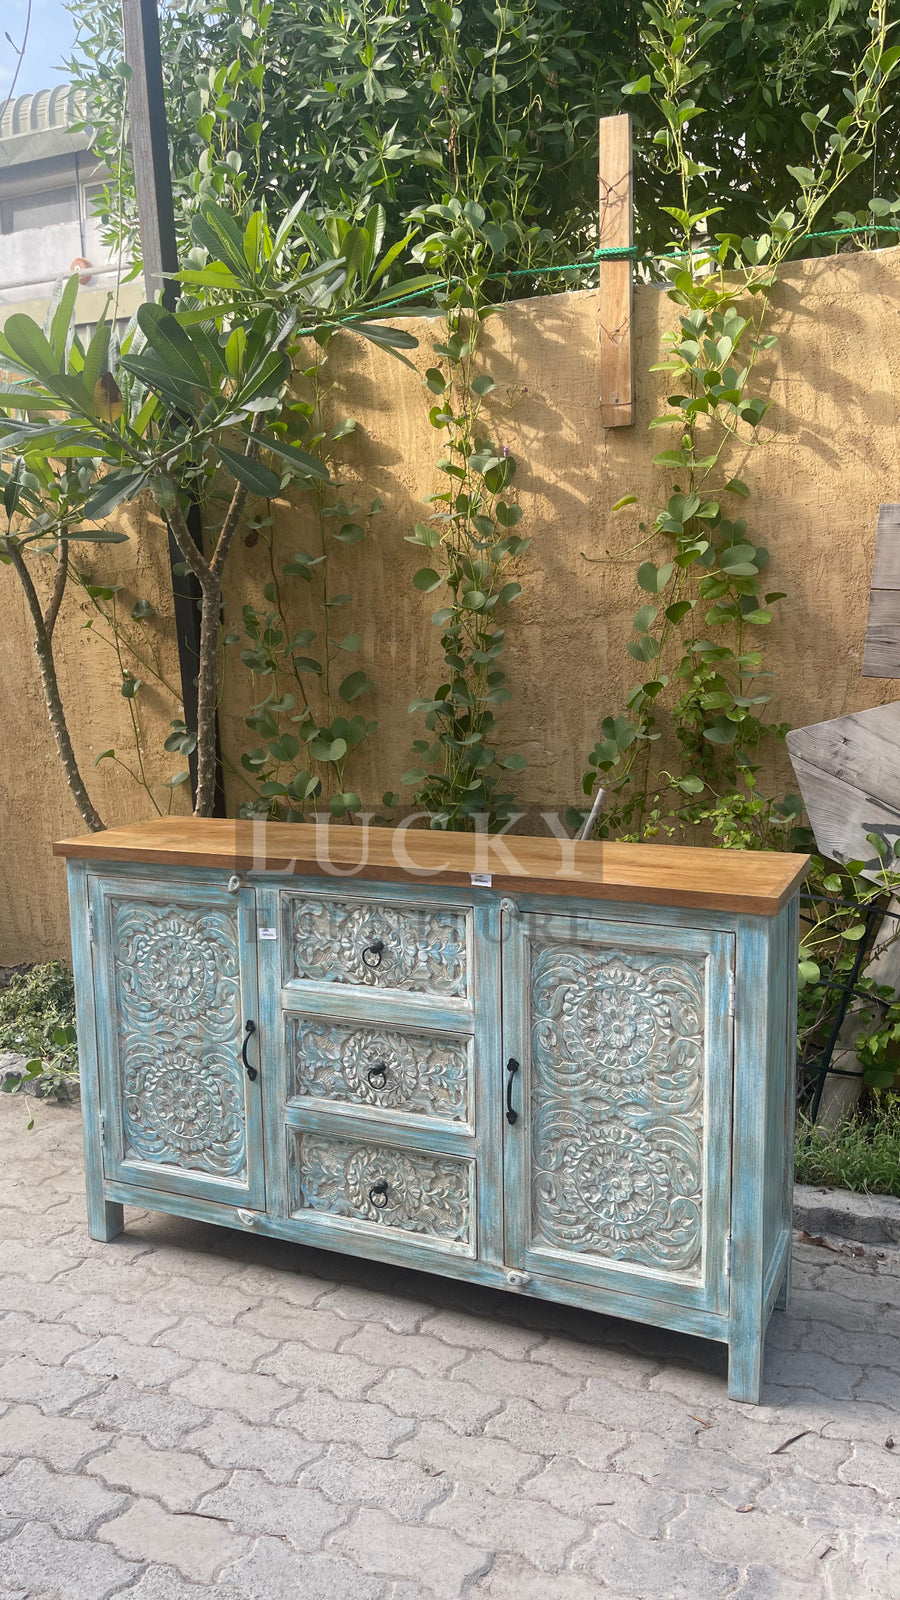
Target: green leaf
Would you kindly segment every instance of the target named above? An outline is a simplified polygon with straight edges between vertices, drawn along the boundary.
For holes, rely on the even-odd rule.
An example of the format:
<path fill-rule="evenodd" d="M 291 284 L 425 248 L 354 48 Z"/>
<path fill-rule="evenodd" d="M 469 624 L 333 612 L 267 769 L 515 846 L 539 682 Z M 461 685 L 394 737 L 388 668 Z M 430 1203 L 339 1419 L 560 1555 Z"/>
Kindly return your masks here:
<path fill-rule="evenodd" d="M 638 503 L 636 495 L 626 495 L 618 500 L 611 508 L 613 511 L 617 511 L 629 505 Z"/>
<path fill-rule="evenodd" d="M 116 507 L 124 501 L 133 499 L 146 484 L 149 474 L 145 471 L 134 471 L 133 469 L 109 474 L 102 479 L 95 492 L 89 499 L 83 509 L 83 516 L 86 521 L 96 519 L 101 520 L 109 516 Z M 125 536 L 116 535 L 115 543 Z M 78 537 L 90 537 L 90 534 L 82 534 Z M 102 542 L 111 542 L 108 538 Z"/>
<path fill-rule="evenodd" d="M 429 568 L 419 569 L 412 579 L 415 588 L 424 593 L 433 592 L 444 580 L 442 575 Z"/>
<path fill-rule="evenodd" d="M 281 490 L 281 480 L 272 470 L 256 459 L 231 450 L 219 444 L 218 452 L 226 468 L 237 481 L 250 492 L 258 496 L 271 499 L 279 495 Z"/>
<path fill-rule="evenodd" d="M 339 687 L 339 692 L 343 700 L 351 702 L 367 691 L 374 689 L 374 685 L 364 670 L 358 670 L 347 676 L 341 683 Z"/>
<path fill-rule="evenodd" d="M 292 465 L 299 467 L 306 475 L 326 482 L 330 481 L 331 475 L 325 463 L 296 445 L 265 433 L 260 439 L 261 446 Z"/>

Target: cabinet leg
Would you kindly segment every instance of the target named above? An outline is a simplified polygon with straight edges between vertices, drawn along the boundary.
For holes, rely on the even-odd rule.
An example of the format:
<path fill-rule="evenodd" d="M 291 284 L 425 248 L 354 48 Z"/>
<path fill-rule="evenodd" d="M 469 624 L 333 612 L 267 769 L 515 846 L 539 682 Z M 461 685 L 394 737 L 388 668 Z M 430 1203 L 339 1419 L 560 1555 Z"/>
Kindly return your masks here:
<path fill-rule="evenodd" d="M 764 1342 L 761 1332 L 754 1336 L 743 1335 L 740 1339 L 729 1343 L 728 1368 L 728 1395 L 731 1399 L 757 1405 L 761 1397 Z"/>
<path fill-rule="evenodd" d="M 109 1242 L 124 1230 L 124 1209 L 122 1204 L 108 1201 L 102 1198 L 88 1195 L 88 1232 L 91 1239 Z"/>

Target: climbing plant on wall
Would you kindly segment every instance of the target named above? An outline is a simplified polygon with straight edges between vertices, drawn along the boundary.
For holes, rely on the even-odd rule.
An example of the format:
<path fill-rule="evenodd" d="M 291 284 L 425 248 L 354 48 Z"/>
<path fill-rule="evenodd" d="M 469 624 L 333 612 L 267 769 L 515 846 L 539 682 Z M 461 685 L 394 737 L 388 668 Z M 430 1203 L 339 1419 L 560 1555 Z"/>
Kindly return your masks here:
<path fill-rule="evenodd" d="M 656 437 L 670 433 L 671 441 L 654 456 L 664 487 L 661 503 L 638 526 L 637 584 L 643 594 L 627 649 L 645 673 L 622 709 L 605 717 L 583 784 L 587 795 L 600 783 L 610 794 L 600 829 L 644 836 L 684 821 L 708 821 L 726 842 L 747 842 L 743 835 L 790 820 L 796 808 L 774 810 L 753 793 L 760 752 L 787 730 L 767 717 L 771 699 L 760 641 L 783 594 L 769 585 L 769 551 L 755 541 L 746 512 L 750 492 L 735 467 L 760 447 L 760 429 L 772 406 L 759 360 L 777 344 L 767 325 L 769 301 L 780 270 L 854 172 L 869 160 L 891 83 L 900 67 L 900 46 L 891 45 L 887 0 L 875 0 L 869 11 L 869 43 L 843 88 L 841 105 L 805 115 L 810 147 L 806 164 L 789 168 L 797 190 L 794 206 L 771 215 L 761 232 L 741 237 L 723 229 L 728 212 L 696 203 L 696 187 L 704 175 L 688 131 L 711 112 L 696 97 L 706 75 L 705 51 L 739 8 L 733 0 L 662 0 L 646 5 L 651 47 L 647 72 L 627 87 L 632 95 L 651 100 L 661 125 L 657 137 L 679 189 L 676 202 L 664 208 L 674 224 L 671 257 L 660 262 L 678 318 L 652 371 L 664 374 L 666 406 L 649 424 Z M 651 749 L 664 731 L 675 737 L 679 769 L 655 772 Z M 614 509 L 636 505 L 636 496 L 624 495 Z"/>

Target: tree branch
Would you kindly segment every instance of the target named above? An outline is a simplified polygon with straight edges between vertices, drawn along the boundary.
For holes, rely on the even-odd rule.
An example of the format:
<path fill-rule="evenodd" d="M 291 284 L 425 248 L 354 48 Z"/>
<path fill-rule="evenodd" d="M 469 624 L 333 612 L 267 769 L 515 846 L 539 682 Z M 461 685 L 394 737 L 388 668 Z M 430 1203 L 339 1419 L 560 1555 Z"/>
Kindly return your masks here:
<path fill-rule="evenodd" d="M 36 589 L 18 543 L 13 537 L 6 537 L 1 541 L 4 553 L 8 554 L 22 585 L 31 616 L 46 708 L 70 791 L 85 823 L 92 832 L 104 831 L 104 824 L 91 801 L 79 769 L 70 737 L 60 694 L 50 634 L 47 629 Z"/>
<path fill-rule="evenodd" d="M 69 568 L 69 541 L 62 537 L 58 542 L 57 564 L 52 592 L 46 609 L 43 616 L 43 623 L 48 640 L 51 640 L 67 583 Z"/>

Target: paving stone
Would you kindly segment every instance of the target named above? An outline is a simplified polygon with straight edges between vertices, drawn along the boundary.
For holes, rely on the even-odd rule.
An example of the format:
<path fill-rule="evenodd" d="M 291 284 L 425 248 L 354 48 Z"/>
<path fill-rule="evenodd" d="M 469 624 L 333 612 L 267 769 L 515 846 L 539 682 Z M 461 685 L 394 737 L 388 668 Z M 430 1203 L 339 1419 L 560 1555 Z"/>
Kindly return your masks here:
<path fill-rule="evenodd" d="M 812 1584 L 798 1582 L 771 1567 L 753 1565 L 748 1568 L 743 1582 L 729 1600 L 822 1600 L 824 1592 L 820 1581 Z"/>
<path fill-rule="evenodd" d="M 427 1315 L 430 1308 L 425 1303 L 393 1297 L 391 1293 L 345 1283 L 321 1300 L 321 1308 L 358 1324 L 371 1322 L 382 1324 L 399 1333 L 416 1331 Z"/>
<path fill-rule="evenodd" d="M 715 1560 L 687 1545 L 679 1545 L 670 1540 L 649 1540 L 637 1537 L 613 1523 L 602 1528 L 591 1542 L 574 1553 L 573 1566 L 578 1573 L 585 1571 L 630 1600 L 723 1600 L 736 1586 L 739 1576 L 738 1566 L 727 1560 Z"/>
<path fill-rule="evenodd" d="M 818 1554 L 811 1554 L 817 1543 L 812 1530 L 773 1511 L 742 1513 L 704 1496 L 688 1496 L 685 1510 L 671 1521 L 668 1532 L 672 1544 L 682 1548 L 696 1547 L 714 1556 L 727 1550 L 729 1559 L 741 1565 L 753 1562 L 772 1566 L 798 1578 L 813 1578 L 818 1572 Z"/>
<path fill-rule="evenodd" d="M 273 1483 L 294 1483 L 304 1466 L 321 1455 L 324 1445 L 320 1442 L 310 1442 L 289 1427 L 249 1424 L 228 1413 L 218 1413 L 208 1426 L 188 1433 L 183 1440 L 184 1450 L 197 1453 L 216 1466 L 229 1469 L 242 1468 L 260 1470 Z"/>
<path fill-rule="evenodd" d="M 170 1513 L 151 1499 L 136 1500 L 120 1515 L 102 1524 L 97 1532 L 98 1540 L 108 1543 L 125 1559 L 171 1565 L 184 1577 L 202 1583 L 210 1583 L 226 1563 L 230 1563 L 246 1552 L 250 1541 L 231 1532 L 225 1523 L 190 1514 Z"/>
<path fill-rule="evenodd" d="M 245 1600 L 245 1594 L 230 1585 L 219 1584 L 198 1586 L 186 1583 L 171 1566 L 154 1565 L 146 1568 L 137 1584 L 122 1592 L 121 1600 Z"/>
<path fill-rule="evenodd" d="M 424 1378 L 406 1369 L 397 1369 L 369 1390 L 369 1398 L 386 1405 L 398 1415 L 419 1419 L 440 1420 L 456 1432 L 469 1433 L 477 1430 L 501 1405 L 501 1397 L 493 1397 L 470 1385 L 451 1379 Z"/>
<path fill-rule="evenodd" d="M 559 1456 L 552 1459 L 544 1470 L 524 1485 L 520 1493 L 529 1500 L 544 1502 L 593 1524 L 609 1521 L 619 1522 L 635 1533 L 650 1538 L 662 1537 L 664 1523 L 682 1508 L 683 1502 L 678 1494 L 649 1486 L 637 1477 L 627 1475 L 618 1470 L 602 1473 L 588 1469 L 569 1458 Z"/>
<path fill-rule="evenodd" d="M 65 1323 L 42 1321 L 20 1313 L 12 1312 L 0 1319 L 0 1350 L 6 1354 L 25 1353 L 42 1364 L 55 1365 L 62 1364 L 68 1356 L 81 1349 L 90 1342 L 90 1338 Z"/>
<path fill-rule="evenodd" d="M 837 1475 L 841 1483 L 869 1486 L 883 1496 L 900 1497 L 900 1438 L 895 1448 L 861 1443 L 853 1446 L 851 1457 L 838 1468 Z M 0 1423 L 0 1439 L 2 1439 L 2 1423 Z"/>
<path fill-rule="evenodd" d="M 569 1403 L 569 1412 L 595 1417 L 608 1429 L 621 1429 L 633 1433 L 644 1429 L 662 1441 L 689 1444 L 697 1432 L 697 1424 L 692 1412 L 697 1410 L 697 1399 L 692 1402 L 638 1388 L 625 1388 L 604 1376 L 588 1379 Z M 721 1391 L 717 1385 L 717 1398 L 721 1399 Z"/>
<path fill-rule="evenodd" d="M 158 1499 L 168 1510 L 181 1512 L 195 1509 L 201 1496 L 222 1484 L 226 1476 L 226 1469 L 212 1467 L 198 1455 L 189 1451 L 153 1450 L 141 1441 L 121 1440 L 110 1449 L 91 1459 L 84 1468 L 88 1474 L 101 1479 L 111 1486 L 136 1495 Z"/>
<path fill-rule="evenodd" d="M 286 1406 L 296 1397 L 294 1391 L 271 1377 L 231 1371 L 215 1362 L 195 1362 L 185 1375 L 175 1380 L 170 1386 L 170 1395 L 183 1397 L 209 1409 L 231 1410 L 248 1421 L 268 1421 L 277 1410 Z"/>
<path fill-rule="evenodd" d="M 519 1495 L 502 1496 L 491 1493 L 480 1486 L 459 1485 L 451 1496 L 441 1502 L 428 1516 L 429 1526 L 450 1528 L 471 1543 L 489 1550 L 519 1555 L 536 1567 L 553 1571 L 562 1567 L 569 1552 L 586 1537 L 590 1530 L 585 1522 L 573 1516 L 567 1516 L 549 1504 L 538 1506 Z"/>
<path fill-rule="evenodd" d="M 320 1307 L 309 1307 L 267 1297 L 259 1306 L 253 1306 L 238 1318 L 238 1327 L 249 1329 L 266 1338 L 277 1342 L 298 1341 L 312 1348 L 326 1350 L 334 1350 L 351 1336 L 353 1331 L 345 1319 Z M 363 1351 L 355 1352 L 365 1358 Z"/>
<path fill-rule="evenodd" d="M 653 1435 L 642 1435 L 615 1458 L 616 1473 L 633 1474 L 660 1490 L 670 1490 L 675 1493 L 696 1492 L 708 1494 L 734 1507 L 745 1504 L 752 1500 L 766 1478 L 766 1468 L 752 1467 L 720 1450 L 663 1446 Z"/>
<path fill-rule="evenodd" d="M 251 1329 L 224 1326 L 193 1317 L 177 1322 L 159 1335 L 155 1343 L 193 1362 L 211 1359 L 230 1369 L 248 1371 L 259 1361 L 277 1349 L 277 1341 L 260 1335 Z"/>
<path fill-rule="evenodd" d="M 144 1268 L 141 1259 L 133 1263 L 117 1261 L 114 1241 L 104 1246 L 106 1254 L 74 1264 L 69 1260 L 69 1270 L 54 1281 L 54 1285 L 79 1298 L 86 1298 L 93 1295 L 105 1295 L 114 1300 L 126 1303 L 135 1303 L 151 1295 L 159 1285 L 159 1279 Z M 195 1291 L 192 1307 L 195 1311 L 197 1304 Z"/>
<path fill-rule="evenodd" d="M 346 1521 L 350 1513 L 348 1509 L 339 1507 L 313 1487 L 305 1483 L 300 1486 L 275 1486 L 258 1472 L 236 1471 L 227 1485 L 207 1495 L 198 1508 L 205 1515 L 223 1518 L 235 1531 L 254 1536 L 264 1533 L 284 1538 L 299 1551 L 310 1553 L 320 1548 L 326 1536 Z"/>
<path fill-rule="evenodd" d="M 263 1298 L 277 1299 L 298 1307 L 314 1307 L 336 1287 L 332 1279 L 252 1262 L 242 1262 L 236 1266 L 232 1260 L 229 1264 L 229 1271 L 222 1286 L 246 1292 L 254 1303 Z M 251 1245 L 255 1256 L 262 1241 L 254 1239 Z"/>
<path fill-rule="evenodd" d="M 62 1597 L 66 1600 L 105 1600 L 138 1574 L 139 1569 L 107 1547 L 96 1543 L 63 1538 L 50 1528 L 35 1522 L 29 1522 L 13 1537 L 0 1542 L 0 1581 L 13 1588 L 24 1585 L 27 1596 L 34 1596 L 42 1591 L 53 1597 Z"/>
<path fill-rule="evenodd" d="M 863 1366 L 853 1364 L 801 1347 L 790 1351 L 777 1349 L 767 1352 L 765 1364 L 765 1377 L 767 1382 L 798 1388 L 809 1388 L 842 1398 L 851 1398 L 863 1375 Z"/>
<path fill-rule="evenodd" d="M 60 1283 L 38 1284 L 12 1274 L 1 1274 L 0 1279 L 0 1303 L 7 1311 L 52 1320 L 79 1303 L 79 1294 Z"/>
<path fill-rule="evenodd" d="M 570 1412 L 554 1415 L 526 1401 L 515 1400 L 485 1423 L 484 1433 L 487 1437 L 504 1439 L 522 1451 L 547 1456 L 556 1454 L 569 1455 L 586 1467 L 603 1472 L 611 1459 L 627 1443 L 627 1433 Z"/>
<path fill-rule="evenodd" d="M 151 1310 L 143 1300 L 132 1306 L 112 1299 L 109 1295 L 99 1294 L 65 1308 L 59 1314 L 63 1320 L 86 1336 L 103 1337 L 112 1333 L 135 1345 L 149 1345 L 164 1329 L 174 1326 L 176 1319 L 174 1314 Z"/>
<path fill-rule="evenodd" d="M 882 1524 L 887 1513 L 879 1508 L 877 1496 L 871 1488 L 846 1483 L 828 1484 L 808 1478 L 802 1473 L 796 1473 L 777 1477 L 754 1496 L 754 1502 L 761 1511 L 779 1513 L 812 1529 L 820 1531 L 875 1528 Z M 900 1538 L 900 1524 L 894 1528 Z"/>
<path fill-rule="evenodd" d="M 85 1538 L 97 1521 L 116 1512 L 125 1504 L 123 1497 L 88 1477 L 51 1472 L 42 1461 L 20 1460 L 9 1472 L 0 1477 L 0 1515 L 17 1520 L 48 1523 L 60 1533 L 73 1538 Z"/>
<path fill-rule="evenodd" d="M 384 1581 L 365 1575 L 348 1561 L 330 1554 L 300 1555 L 275 1538 L 261 1537 L 256 1542 L 250 1554 L 222 1572 L 223 1583 L 233 1582 L 243 1600 L 314 1600 L 386 1600 Z"/>
<path fill-rule="evenodd" d="M 101 1378 L 115 1378 L 128 1381 L 139 1389 L 163 1389 L 189 1370 L 190 1363 L 174 1355 L 170 1350 L 155 1346 L 133 1345 L 119 1335 L 109 1335 L 70 1357 L 69 1366 Z"/>
<path fill-rule="evenodd" d="M 398 1417 L 385 1406 L 376 1403 L 370 1398 L 363 1402 L 344 1401 L 322 1391 L 309 1391 L 300 1402 L 280 1413 L 278 1420 L 282 1427 L 296 1430 L 304 1439 L 355 1444 L 370 1457 L 389 1456 L 396 1445 L 413 1431 L 414 1425 L 410 1419 Z"/>
<path fill-rule="evenodd" d="M 481 1435 L 460 1435 L 438 1422 L 423 1422 L 410 1436 L 397 1446 L 397 1456 L 420 1464 L 428 1474 L 445 1476 L 450 1481 L 479 1483 L 499 1493 L 511 1493 L 542 1467 L 542 1457 L 521 1451 L 499 1438 L 488 1438 Z"/>
<path fill-rule="evenodd" d="M 39 1458 L 58 1471 L 71 1471 L 89 1456 L 102 1449 L 110 1440 L 112 1435 L 91 1423 L 74 1417 L 45 1414 L 37 1406 L 22 1404 L 9 1407 L 0 1418 L 0 1454 L 16 1457 L 26 1456 Z"/>
<path fill-rule="evenodd" d="M 369 1505 L 391 1511 L 406 1523 L 421 1520 L 425 1512 L 449 1492 L 452 1480 L 440 1470 L 419 1466 L 412 1460 L 384 1458 L 373 1459 L 361 1454 L 356 1447 L 348 1445 L 331 1445 L 327 1452 L 302 1471 L 301 1483 L 317 1488 L 336 1504 L 352 1506 Z"/>
<path fill-rule="evenodd" d="M 346 1353 L 343 1349 L 339 1353 L 311 1349 L 299 1343 L 286 1343 L 272 1355 L 265 1356 L 258 1364 L 258 1372 L 276 1377 L 283 1383 L 298 1391 L 314 1388 L 327 1391 L 339 1398 L 360 1399 L 384 1375 L 382 1370 Z"/>
<path fill-rule="evenodd" d="M 852 1552 L 853 1563 L 861 1572 L 866 1588 L 862 1591 L 865 1596 L 877 1596 L 879 1600 L 900 1600 L 900 1539 L 896 1530 L 891 1533 L 864 1533 L 854 1541 Z"/>
<path fill-rule="evenodd" d="M 516 1557 L 501 1554 L 495 1558 L 488 1573 L 477 1581 L 467 1592 L 484 1600 L 618 1600 L 613 1591 L 587 1577 L 568 1572 L 556 1575 L 540 1572 L 530 1565 Z"/>
<path fill-rule="evenodd" d="M 562 1410 L 565 1404 L 582 1386 L 583 1378 L 563 1374 L 550 1365 L 533 1362 L 507 1360 L 491 1353 L 467 1356 L 460 1366 L 454 1369 L 453 1382 L 468 1382 L 500 1402 L 514 1396 L 526 1398 L 538 1405 L 553 1410 Z"/>
<path fill-rule="evenodd" d="M 0 1239 L 0 1272 L 23 1276 L 29 1281 L 37 1283 L 48 1283 L 73 1266 L 73 1255 L 58 1248 L 44 1247 L 38 1250 L 18 1239 Z"/>
<path fill-rule="evenodd" d="M 457 1600 L 463 1584 L 487 1570 L 491 1557 L 487 1549 L 476 1548 L 444 1529 L 420 1525 L 407 1527 L 381 1511 L 364 1509 L 354 1523 L 334 1535 L 333 1546 L 348 1555 L 363 1570 L 375 1575 L 418 1582 L 424 1594 L 437 1596 L 441 1600 Z"/>
<path fill-rule="evenodd" d="M 488 1351 L 510 1359 L 523 1358 L 543 1345 L 547 1336 L 540 1330 L 520 1327 L 516 1324 L 487 1315 L 471 1315 L 461 1310 L 441 1309 L 426 1318 L 421 1327 L 421 1334 L 442 1339 L 447 1343 L 474 1352 Z"/>
<path fill-rule="evenodd" d="M 341 1357 L 352 1355 L 380 1369 L 408 1368 L 424 1377 L 443 1376 L 466 1359 L 468 1353 L 462 1348 L 448 1344 L 441 1339 L 421 1332 L 397 1334 L 382 1326 L 368 1324 L 349 1334 L 344 1323 L 344 1341 L 341 1346 Z"/>
<path fill-rule="evenodd" d="M 748 1465 L 763 1467 L 768 1471 L 793 1471 L 797 1465 L 810 1476 L 833 1477 L 838 1465 L 848 1456 L 849 1444 L 841 1439 L 822 1437 L 814 1420 L 796 1413 L 772 1413 L 761 1407 L 743 1409 L 735 1406 L 721 1406 L 709 1414 L 709 1427 L 697 1429 L 696 1442 L 699 1451 L 709 1450 L 727 1454 Z"/>
<path fill-rule="evenodd" d="M 177 1446 L 186 1432 L 204 1425 L 209 1417 L 209 1409 L 191 1405 L 183 1399 L 167 1395 L 142 1392 L 126 1381 L 113 1381 L 100 1392 L 81 1402 L 74 1409 L 74 1415 L 87 1418 L 111 1430 L 128 1435 L 141 1435 L 154 1447 L 165 1448 Z"/>
<path fill-rule="evenodd" d="M 59 1368 L 42 1365 L 29 1356 L 16 1356 L 8 1359 L 0 1367 L 0 1400 L 11 1402 L 34 1402 L 44 1411 L 65 1412 L 77 1402 L 100 1388 L 103 1380 L 72 1367 Z"/>

